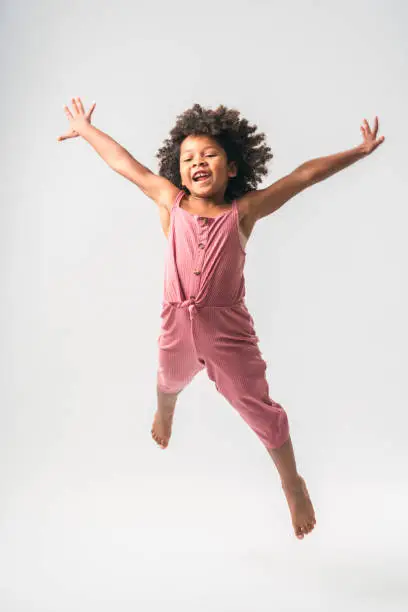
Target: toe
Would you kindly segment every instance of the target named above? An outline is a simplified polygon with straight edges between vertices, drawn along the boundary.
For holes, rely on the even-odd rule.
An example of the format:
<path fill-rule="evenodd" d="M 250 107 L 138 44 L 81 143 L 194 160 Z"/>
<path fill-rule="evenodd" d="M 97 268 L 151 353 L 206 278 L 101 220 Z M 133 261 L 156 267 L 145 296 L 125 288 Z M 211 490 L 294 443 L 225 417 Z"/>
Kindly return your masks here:
<path fill-rule="evenodd" d="M 159 445 L 161 444 L 161 441 L 158 435 L 154 433 L 153 432 L 152 436 L 155 442 Z"/>
<path fill-rule="evenodd" d="M 163 448 L 165 448 L 167 444 L 166 445 L 166 441 L 162 438 L 159 437 L 158 439 L 159 445 Z"/>
<path fill-rule="evenodd" d="M 302 529 L 301 527 L 297 527 L 295 531 L 296 535 L 299 539 L 303 539 L 304 535 L 302 531 Z"/>
<path fill-rule="evenodd" d="M 309 531 L 312 531 L 314 529 L 315 523 L 316 522 L 312 521 L 309 524 Z"/>

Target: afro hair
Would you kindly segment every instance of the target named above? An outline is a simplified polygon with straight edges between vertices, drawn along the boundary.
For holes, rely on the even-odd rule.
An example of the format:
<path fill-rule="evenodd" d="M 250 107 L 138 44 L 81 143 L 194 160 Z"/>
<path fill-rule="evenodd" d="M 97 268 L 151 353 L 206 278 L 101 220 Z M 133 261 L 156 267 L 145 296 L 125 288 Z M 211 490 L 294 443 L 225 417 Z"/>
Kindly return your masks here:
<path fill-rule="evenodd" d="M 228 162 L 234 161 L 237 165 L 237 176 L 229 179 L 224 198 L 229 203 L 250 191 L 255 190 L 262 179 L 267 173 L 266 163 L 272 158 L 271 148 L 263 144 L 265 137 L 264 133 L 254 134 L 258 127 L 254 125 L 250 125 L 245 118 L 239 118 L 240 112 L 221 105 L 215 110 L 206 109 L 197 103 L 177 117 L 176 125 L 170 132 L 170 137 L 165 140 L 163 145 L 155 155 L 159 160 L 159 175 L 165 177 L 181 190 L 189 192 L 187 188 L 181 185 L 181 178 L 179 166 L 181 144 L 186 137 L 203 135 L 211 137 L 225 150 Z"/>

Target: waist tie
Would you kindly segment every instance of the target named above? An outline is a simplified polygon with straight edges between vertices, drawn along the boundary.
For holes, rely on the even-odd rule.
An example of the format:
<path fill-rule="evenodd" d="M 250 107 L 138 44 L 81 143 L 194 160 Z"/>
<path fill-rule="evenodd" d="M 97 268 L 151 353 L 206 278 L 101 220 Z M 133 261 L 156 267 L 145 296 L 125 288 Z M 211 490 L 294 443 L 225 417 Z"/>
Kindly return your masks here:
<path fill-rule="evenodd" d="M 181 302 L 170 302 L 164 301 L 163 304 L 170 305 L 177 308 L 188 308 L 191 321 L 197 315 L 198 311 L 204 308 L 218 308 L 223 309 L 243 304 L 245 299 L 241 298 L 234 303 L 230 304 L 222 305 L 197 305 L 197 304 L 194 298 L 190 298 Z"/>

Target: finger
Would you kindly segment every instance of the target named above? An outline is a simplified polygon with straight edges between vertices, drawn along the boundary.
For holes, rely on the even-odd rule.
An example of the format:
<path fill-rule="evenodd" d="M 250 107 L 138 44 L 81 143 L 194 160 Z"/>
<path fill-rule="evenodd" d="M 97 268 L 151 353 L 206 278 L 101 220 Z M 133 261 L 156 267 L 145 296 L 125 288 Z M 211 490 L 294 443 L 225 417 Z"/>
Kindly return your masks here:
<path fill-rule="evenodd" d="M 76 100 L 75 98 L 72 98 L 72 104 L 75 111 L 75 114 L 79 114 L 79 110 L 77 105 Z"/>
<path fill-rule="evenodd" d="M 85 114 L 85 111 L 81 100 L 80 97 L 77 97 L 76 99 L 79 109 L 82 114 Z"/>
<path fill-rule="evenodd" d="M 379 124 L 378 120 L 378 116 L 375 116 L 373 130 L 373 134 L 375 138 L 376 136 L 376 135 L 378 131 Z"/>
<path fill-rule="evenodd" d="M 68 132 L 59 137 L 58 138 L 57 140 L 60 141 L 71 138 L 75 136 L 75 133 L 72 132 Z"/>
<path fill-rule="evenodd" d="M 73 117 L 71 112 L 69 108 L 67 107 L 69 106 L 63 105 L 63 108 L 67 117 L 69 118 L 67 119 L 72 119 Z"/>
<path fill-rule="evenodd" d="M 371 134 L 371 130 L 368 122 L 365 118 L 364 120 L 364 124 L 366 129 L 369 134 Z"/>
<path fill-rule="evenodd" d="M 88 118 L 90 118 L 95 108 L 96 104 L 96 102 L 93 102 L 88 112 Z"/>
<path fill-rule="evenodd" d="M 75 131 L 69 131 L 62 135 L 57 138 L 57 141 L 60 141 L 78 136 L 78 133 Z"/>

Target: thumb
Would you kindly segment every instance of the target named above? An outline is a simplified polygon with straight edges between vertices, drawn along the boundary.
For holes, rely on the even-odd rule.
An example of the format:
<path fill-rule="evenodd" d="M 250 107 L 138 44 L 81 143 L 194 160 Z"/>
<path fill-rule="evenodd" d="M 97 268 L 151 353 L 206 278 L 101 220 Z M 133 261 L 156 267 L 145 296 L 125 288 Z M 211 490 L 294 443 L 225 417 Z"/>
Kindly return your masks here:
<path fill-rule="evenodd" d="M 62 141 L 67 139 L 74 138 L 79 136 L 79 133 L 74 130 L 70 130 L 72 131 L 67 132 L 61 136 L 60 135 L 57 139 L 57 141 Z"/>

